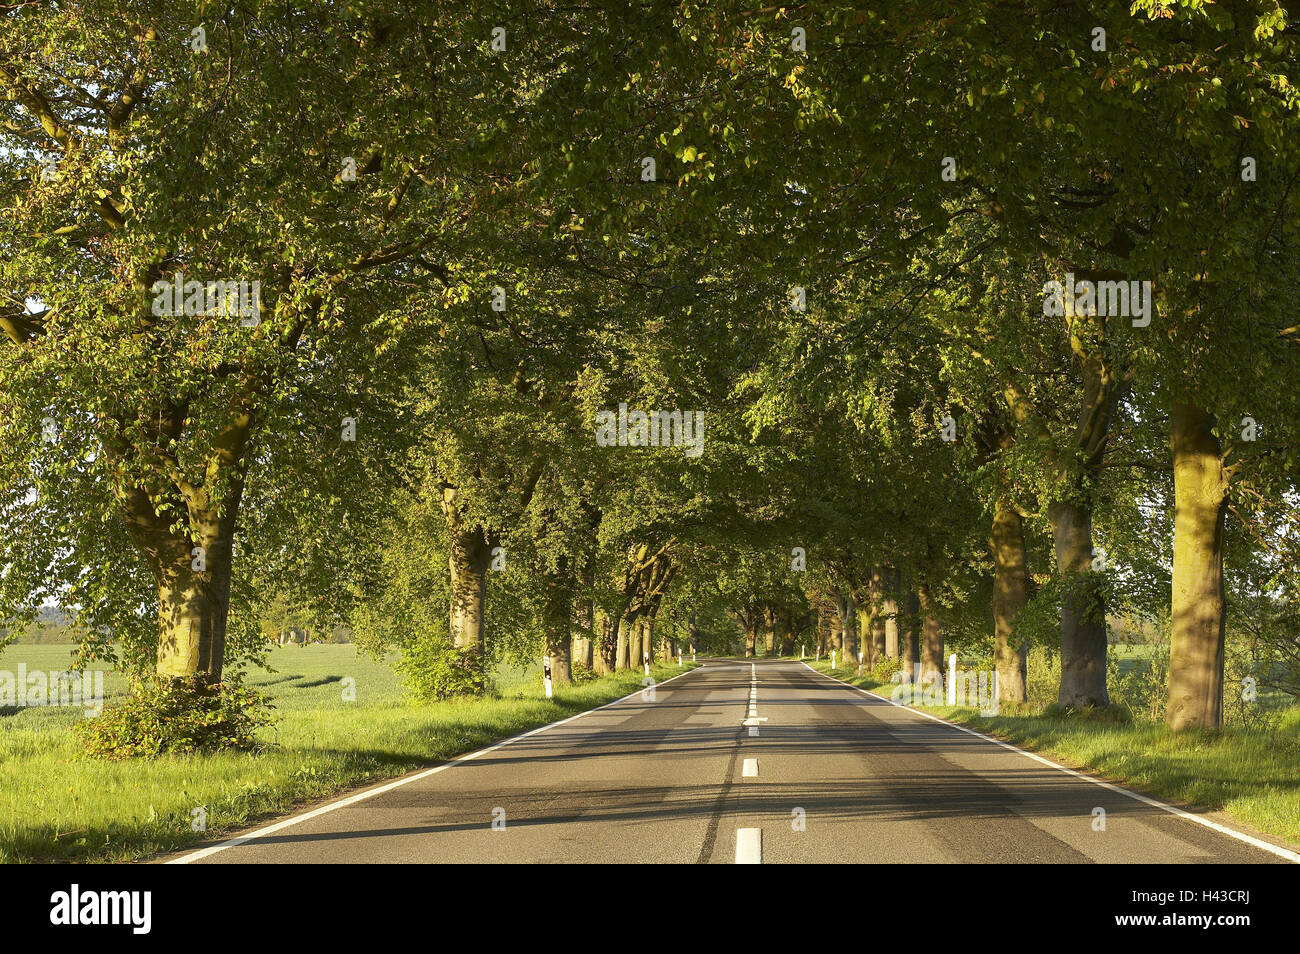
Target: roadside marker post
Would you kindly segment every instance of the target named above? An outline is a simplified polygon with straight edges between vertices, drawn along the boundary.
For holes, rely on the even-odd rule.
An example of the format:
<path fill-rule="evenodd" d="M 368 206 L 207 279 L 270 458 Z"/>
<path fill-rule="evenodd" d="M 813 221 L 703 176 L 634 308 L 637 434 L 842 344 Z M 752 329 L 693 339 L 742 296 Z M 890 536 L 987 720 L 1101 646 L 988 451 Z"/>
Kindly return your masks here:
<path fill-rule="evenodd" d="M 644 651 L 643 652 L 644 674 L 649 676 L 649 653 Z"/>
<path fill-rule="evenodd" d="M 549 699 L 553 697 L 553 693 L 552 672 L 549 657 L 544 663 L 544 686 L 545 698 Z"/>
<path fill-rule="evenodd" d="M 836 659 L 837 651 L 832 649 L 831 658 L 831 669 L 833 670 L 837 668 L 836 663 Z"/>

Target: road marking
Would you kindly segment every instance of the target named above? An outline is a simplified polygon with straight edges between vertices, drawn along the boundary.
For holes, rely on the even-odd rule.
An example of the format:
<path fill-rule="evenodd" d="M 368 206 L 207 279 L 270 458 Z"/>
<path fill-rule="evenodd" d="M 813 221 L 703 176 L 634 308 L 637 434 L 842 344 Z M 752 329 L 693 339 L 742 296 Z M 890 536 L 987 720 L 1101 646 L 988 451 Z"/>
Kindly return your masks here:
<path fill-rule="evenodd" d="M 735 864 L 762 864 L 762 839 L 761 828 L 742 828 L 737 830 Z"/>
<path fill-rule="evenodd" d="M 962 732 L 1018 753 L 1039 763 L 1109 790 L 1223 834 L 1295 863 L 1300 863 L 1300 853 L 1273 844 L 1245 833 L 1237 831 L 1219 823 L 1136 792 L 1090 776 L 1003 741 L 861 688 L 850 685 L 837 678 L 827 675 L 800 661 L 817 675 L 830 679 L 842 686 Z"/>
<path fill-rule="evenodd" d="M 757 695 L 756 664 L 751 663 L 751 684 L 748 704 L 747 717 L 741 724 L 748 727 L 748 737 L 759 737 L 759 723 L 767 721 L 767 717 L 758 717 Z"/>
<path fill-rule="evenodd" d="M 280 831 L 341 808 L 349 806 L 439 773 L 460 764 L 483 756 L 518 741 L 571 722 L 595 712 L 620 704 L 642 694 L 644 690 L 639 688 L 625 696 L 559 721 L 541 726 L 475 751 L 458 756 L 435 767 L 402 777 L 380 787 L 367 790 L 317 808 L 309 812 L 286 819 L 168 861 L 164 864 L 189 864 L 228 849 Z M 657 688 L 698 670 L 688 670 L 657 684 Z"/>
<path fill-rule="evenodd" d="M 758 777 L 759 773 L 759 767 L 757 758 L 748 758 L 743 761 L 742 777 Z"/>

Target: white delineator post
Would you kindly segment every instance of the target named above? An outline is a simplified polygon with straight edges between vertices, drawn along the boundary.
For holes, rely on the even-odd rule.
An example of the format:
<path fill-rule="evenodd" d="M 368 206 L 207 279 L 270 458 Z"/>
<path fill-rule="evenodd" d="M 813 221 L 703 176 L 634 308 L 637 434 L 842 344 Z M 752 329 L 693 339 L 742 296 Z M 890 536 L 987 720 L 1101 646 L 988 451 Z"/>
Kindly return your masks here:
<path fill-rule="evenodd" d="M 836 657 L 837 651 L 832 649 L 831 658 L 831 668 L 833 671 L 836 667 Z"/>
<path fill-rule="evenodd" d="M 548 700 L 553 697 L 553 688 L 550 659 L 548 657 L 544 663 L 544 690 L 545 696 Z"/>
<path fill-rule="evenodd" d="M 649 654 L 643 651 L 644 674 L 648 676 L 649 674 Z"/>
<path fill-rule="evenodd" d="M 801 644 L 801 661 L 806 657 L 806 647 Z"/>
<path fill-rule="evenodd" d="M 949 656 L 949 665 L 947 695 L 947 704 L 950 706 L 956 706 L 956 686 L 957 664 L 957 655 L 954 653 Z"/>

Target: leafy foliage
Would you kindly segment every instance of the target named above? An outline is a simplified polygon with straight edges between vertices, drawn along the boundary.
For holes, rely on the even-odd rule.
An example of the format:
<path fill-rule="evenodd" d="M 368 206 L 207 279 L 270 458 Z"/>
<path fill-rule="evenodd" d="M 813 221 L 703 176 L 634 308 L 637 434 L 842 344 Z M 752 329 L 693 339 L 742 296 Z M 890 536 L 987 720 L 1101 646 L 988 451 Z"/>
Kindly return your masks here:
<path fill-rule="evenodd" d="M 99 716 L 78 724 L 88 755 L 112 759 L 194 754 L 224 749 L 257 752 L 268 744 L 258 736 L 259 730 L 272 724 L 271 707 L 261 694 L 243 686 L 236 678 L 213 684 L 203 673 L 181 678 L 166 678 L 149 674 L 138 679 L 125 702 L 107 707 Z"/>

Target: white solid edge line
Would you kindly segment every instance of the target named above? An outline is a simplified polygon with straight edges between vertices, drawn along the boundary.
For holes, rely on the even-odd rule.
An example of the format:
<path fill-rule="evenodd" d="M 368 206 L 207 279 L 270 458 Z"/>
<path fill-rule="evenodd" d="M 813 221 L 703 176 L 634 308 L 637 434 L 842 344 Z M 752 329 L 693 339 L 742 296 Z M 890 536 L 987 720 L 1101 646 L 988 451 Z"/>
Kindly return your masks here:
<path fill-rule="evenodd" d="M 762 830 L 758 828 L 739 828 L 736 834 L 736 845 L 735 864 L 762 864 Z"/>
<path fill-rule="evenodd" d="M 505 746 L 531 736 L 568 723 L 597 711 L 617 705 L 646 691 L 641 688 L 608 703 L 583 711 L 565 719 L 535 728 L 474 751 L 457 756 L 435 767 L 404 776 L 376 788 L 372 788 L 250 832 L 164 862 L 164 864 L 186 864 L 203 859 L 224 850 L 261 838 L 338 809 L 352 805 L 410 783 L 429 777 L 459 764 L 490 753 Z M 698 670 L 698 666 L 658 683 L 656 689 L 678 678 Z"/>
<path fill-rule="evenodd" d="M 1300 853 L 1284 848 L 1137 792 L 1082 773 L 1006 742 L 872 692 L 849 684 L 820 672 L 801 660 L 815 674 L 832 680 L 844 687 L 864 694 L 1017 753 L 1079 779 L 1086 781 L 1221 833 L 1295 863 L 1300 863 Z"/>

